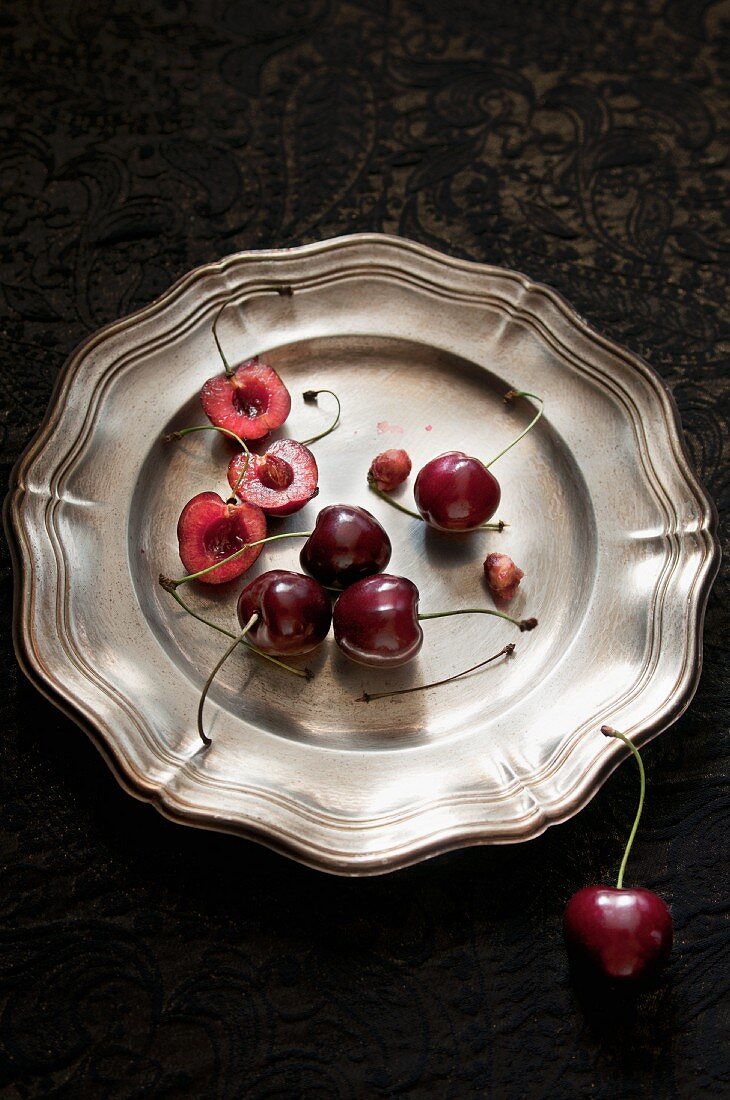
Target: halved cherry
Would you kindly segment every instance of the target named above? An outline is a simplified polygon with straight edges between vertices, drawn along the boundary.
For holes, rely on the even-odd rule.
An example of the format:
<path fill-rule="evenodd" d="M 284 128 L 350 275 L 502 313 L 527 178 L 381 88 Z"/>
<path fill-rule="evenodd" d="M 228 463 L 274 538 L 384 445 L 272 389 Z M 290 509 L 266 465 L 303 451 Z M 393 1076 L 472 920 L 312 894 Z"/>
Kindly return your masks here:
<path fill-rule="evenodd" d="M 256 505 L 269 515 L 282 516 L 291 514 L 299 510 L 318 493 L 318 468 L 314 456 L 308 448 L 294 439 L 276 440 L 263 455 L 241 453 L 232 459 L 228 468 L 228 479 L 231 486 L 241 500 Z"/>
<path fill-rule="evenodd" d="M 248 545 L 266 538 L 266 519 L 260 508 L 248 503 L 235 504 L 226 502 L 216 493 L 211 491 L 198 494 L 187 503 L 180 516 L 177 528 L 180 558 L 189 574 L 203 574 L 199 578 L 203 583 L 222 584 L 241 576 L 256 560 L 262 549 L 261 545 Z M 249 547 L 236 558 L 222 565 L 218 564 L 245 547 Z"/>
<path fill-rule="evenodd" d="M 245 440 L 261 439 L 284 422 L 289 414 L 291 403 L 289 392 L 279 376 L 271 367 L 254 357 L 232 370 L 208 379 L 201 390 L 202 408 L 214 426 L 225 428 Z"/>

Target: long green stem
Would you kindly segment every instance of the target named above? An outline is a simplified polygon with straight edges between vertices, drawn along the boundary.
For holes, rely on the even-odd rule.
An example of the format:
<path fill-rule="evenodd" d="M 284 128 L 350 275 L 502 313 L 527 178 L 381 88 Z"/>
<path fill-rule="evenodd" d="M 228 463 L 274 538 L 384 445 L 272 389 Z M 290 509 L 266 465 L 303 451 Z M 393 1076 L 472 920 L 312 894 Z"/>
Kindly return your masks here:
<path fill-rule="evenodd" d="M 237 442 L 245 453 L 245 459 L 239 476 L 232 490 L 232 495 L 229 499 L 235 501 L 237 491 L 246 473 L 250 459 L 250 452 L 244 440 L 231 430 L 217 425 L 201 425 L 178 430 L 163 436 L 163 442 L 169 442 L 181 439 L 186 435 L 202 431 L 215 431 L 225 435 Z"/>
<path fill-rule="evenodd" d="M 165 577 L 163 585 L 170 592 L 181 585 L 204 576 L 226 564 L 237 559 L 250 549 L 257 546 L 282 539 L 300 537 L 308 538 L 313 532 L 286 532 L 264 538 L 244 545 L 233 553 L 210 566 L 196 572 L 175 580 Z"/>
<path fill-rule="evenodd" d="M 241 643 L 254 653 L 287 672 L 306 679 L 312 679 L 313 675 L 309 669 L 298 669 L 265 652 L 246 639 Z M 237 638 L 237 635 L 202 616 L 184 602 L 179 593 L 163 584 L 166 589 L 184 611 L 203 624 L 232 639 Z"/>
<path fill-rule="evenodd" d="M 521 397 L 528 397 L 540 403 L 540 407 L 538 412 L 530 423 L 518 436 L 493 458 L 489 462 L 485 463 L 486 468 L 490 467 L 520 441 L 537 423 L 543 414 L 544 406 L 544 402 L 542 398 L 528 391 L 508 391 L 504 398 L 505 403 L 511 402 L 514 398 Z"/>
<path fill-rule="evenodd" d="M 215 677 L 222 666 L 231 654 L 244 639 L 246 635 L 259 619 L 258 613 L 254 612 L 241 632 L 234 640 L 217 663 L 208 678 L 203 688 L 198 706 L 197 721 L 198 732 L 203 743 L 206 747 L 211 744 L 211 740 L 205 733 L 202 720 L 205 700 Z"/>
<path fill-rule="evenodd" d="M 339 397 L 334 391 L 327 389 L 305 391 L 302 396 L 306 403 L 315 403 L 319 394 L 326 393 L 331 395 L 335 399 L 337 406 L 336 414 L 334 419 L 328 428 L 320 433 L 304 441 L 300 441 L 302 446 L 309 446 L 315 442 L 323 438 L 335 430 L 339 423 L 341 412 L 341 405 Z"/>
<path fill-rule="evenodd" d="M 509 643 L 497 653 L 478 663 L 449 677 L 427 684 L 421 685 L 384 692 L 369 693 L 365 692 L 357 701 L 369 702 L 374 700 L 412 693 L 444 685 L 461 678 L 493 662 L 502 656 L 511 655 L 516 648 L 514 643 Z"/>
<path fill-rule="evenodd" d="M 494 609 L 478 608 L 465 608 L 451 611 L 447 611 L 431 613 L 422 613 L 417 616 L 419 621 L 459 615 L 464 614 L 484 614 L 497 617 L 506 620 L 519 628 L 521 632 L 531 631 L 538 625 L 538 621 L 534 618 L 518 620 L 504 613 Z"/>
<path fill-rule="evenodd" d="M 424 517 L 395 500 L 382 490 L 377 487 L 373 478 L 368 475 L 368 485 L 372 492 L 385 501 L 394 508 L 407 515 L 422 522 Z"/>
<path fill-rule="evenodd" d="M 617 878 L 616 889 L 622 889 L 625 870 L 630 852 L 637 832 L 643 809 L 645 797 L 646 783 L 643 762 L 638 750 L 627 736 L 607 725 L 601 726 L 601 732 L 606 736 L 619 739 L 630 749 L 637 762 L 640 778 L 640 793 L 638 806 L 635 818 L 624 853 Z"/>

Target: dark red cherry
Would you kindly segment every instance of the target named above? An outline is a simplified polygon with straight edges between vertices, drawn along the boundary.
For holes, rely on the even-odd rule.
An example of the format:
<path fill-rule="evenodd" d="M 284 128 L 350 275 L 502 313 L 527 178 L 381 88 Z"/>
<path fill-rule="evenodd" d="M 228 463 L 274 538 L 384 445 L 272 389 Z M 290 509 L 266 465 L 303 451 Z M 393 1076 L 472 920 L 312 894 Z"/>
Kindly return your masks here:
<path fill-rule="evenodd" d="M 421 517 L 432 527 L 447 531 L 468 531 L 479 527 L 493 516 L 500 502 L 501 494 L 499 483 L 481 461 L 460 451 L 450 451 L 431 460 L 419 471 L 414 488 L 414 498 Z"/>
<path fill-rule="evenodd" d="M 346 656 L 357 663 L 380 668 L 396 667 L 410 661 L 422 649 L 423 633 L 418 618 L 419 593 L 417 587 L 408 579 L 387 574 L 378 574 L 363 579 L 347 588 L 337 600 L 333 613 L 334 635 L 337 643 Z"/>
<path fill-rule="evenodd" d="M 180 557 L 188 573 L 194 574 L 215 565 L 248 544 L 266 538 L 266 519 L 260 508 L 250 504 L 228 504 L 215 492 L 203 492 L 190 500 L 183 509 L 178 522 L 177 530 Z M 252 546 L 239 557 L 200 577 L 201 583 L 222 584 L 241 576 L 254 563 L 261 551 L 261 546 Z"/>
<path fill-rule="evenodd" d="M 328 588 L 345 588 L 364 577 L 377 573 L 384 569 L 391 557 L 391 545 L 388 535 L 378 521 L 366 510 L 357 506 L 338 504 L 324 507 L 318 514 L 314 529 L 301 550 L 300 561 L 304 569 Z"/>
<path fill-rule="evenodd" d="M 247 466 L 245 453 L 238 454 L 231 460 L 228 470 L 228 480 L 240 499 L 256 505 L 269 515 L 280 516 L 291 514 L 299 510 L 317 494 L 318 470 L 314 454 L 306 447 L 293 439 L 275 440 L 263 455 L 250 454 Z M 240 473 L 245 466 L 245 471 L 239 485 Z"/>
<path fill-rule="evenodd" d="M 570 899 L 564 915 L 564 930 L 567 943 L 575 961 L 606 978 L 623 982 L 630 982 L 654 977 L 664 966 L 671 951 L 673 936 L 672 918 L 664 901 L 652 891 L 641 888 L 619 888 L 601 885 L 582 888 Z"/>
<path fill-rule="evenodd" d="M 294 656 L 308 653 L 319 645 L 329 632 L 332 615 L 330 599 L 323 587 L 314 579 L 299 573 L 283 570 L 271 570 L 256 578 L 244 588 L 238 599 L 237 612 L 242 628 L 255 612 L 260 617 L 248 634 L 249 640 L 266 653 L 277 656 Z"/>
<path fill-rule="evenodd" d="M 247 441 L 261 439 L 284 422 L 289 414 L 291 403 L 290 394 L 278 374 L 270 367 L 256 357 L 241 364 L 229 375 L 223 373 L 206 381 L 201 392 L 201 401 L 203 409 L 213 425 L 224 428 Z"/>

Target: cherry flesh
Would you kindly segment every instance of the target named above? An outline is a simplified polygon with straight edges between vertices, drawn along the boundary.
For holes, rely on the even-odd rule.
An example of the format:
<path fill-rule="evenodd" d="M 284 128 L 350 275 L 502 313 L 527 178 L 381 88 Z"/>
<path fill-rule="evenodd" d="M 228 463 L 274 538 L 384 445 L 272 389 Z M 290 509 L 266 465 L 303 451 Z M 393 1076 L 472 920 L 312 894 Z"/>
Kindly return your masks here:
<path fill-rule="evenodd" d="M 247 441 L 261 439 L 284 422 L 289 414 L 291 403 L 289 392 L 279 376 L 273 369 L 255 357 L 243 363 L 229 373 L 222 373 L 206 381 L 201 392 L 201 402 L 204 411 L 214 426 L 224 428 Z"/>
<path fill-rule="evenodd" d="M 492 553 L 487 556 L 484 563 L 484 571 L 488 586 L 496 599 L 507 601 L 512 599 L 516 594 L 521 580 L 524 576 L 524 572 L 518 568 L 509 556 L 499 553 Z"/>
<path fill-rule="evenodd" d="M 302 567 L 322 584 L 330 588 L 343 589 L 363 578 L 381 572 L 390 560 L 392 548 L 389 537 L 378 521 L 366 510 L 357 506 L 337 504 L 324 507 L 318 514 L 314 529 L 301 550 L 300 559 Z"/>
<path fill-rule="evenodd" d="M 495 513 L 501 498 L 500 486 L 496 479 L 479 459 L 471 457 L 460 451 L 449 451 L 431 460 L 419 471 L 414 488 L 414 497 L 418 511 L 424 521 L 432 527 L 445 531 L 472 531 L 488 521 Z"/>
<path fill-rule="evenodd" d="M 180 558 L 188 573 L 195 574 L 216 565 L 248 544 L 266 538 L 266 519 L 261 509 L 248 503 L 234 504 L 226 502 L 215 492 L 203 492 L 191 499 L 181 513 L 177 528 Z M 199 578 L 203 583 L 222 584 L 241 576 L 254 563 L 261 551 L 261 546 L 250 546 L 248 550 L 237 558 L 212 570 Z"/>
<path fill-rule="evenodd" d="M 293 439 L 275 440 L 263 455 L 240 453 L 232 459 L 228 468 L 228 481 L 241 500 L 257 505 L 267 514 L 274 516 L 285 516 L 298 511 L 317 494 L 318 470 L 314 454 L 306 447 Z"/>
<path fill-rule="evenodd" d="M 277 656 L 298 656 L 309 652 L 318 646 L 329 632 L 332 616 L 330 599 L 323 587 L 314 579 L 299 573 L 283 570 L 270 570 L 249 583 L 242 591 L 238 599 L 237 612 L 240 624 L 244 628 L 255 612 L 259 617 L 248 633 L 249 640 L 265 653 Z"/>
<path fill-rule="evenodd" d="M 423 632 L 418 619 L 419 592 L 416 586 L 408 579 L 387 574 L 378 574 L 363 579 L 347 588 L 339 597 L 335 605 L 333 617 L 335 640 L 347 657 L 360 664 L 381 668 L 393 668 L 408 662 L 420 651 L 423 640 Z"/>
<path fill-rule="evenodd" d="M 410 458 L 404 449 L 389 449 L 377 456 L 372 462 L 368 474 L 368 480 L 379 490 L 383 492 L 390 492 L 402 484 L 410 474 L 412 466 Z"/>
<path fill-rule="evenodd" d="M 602 885 L 583 888 L 571 898 L 565 911 L 564 928 L 567 944 L 576 962 L 582 963 L 607 978 L 622 982 L 630 982 L 654 977 L 661 970 L 670 954 L 673 940 L 672 918 L 664 901 L 652 891 L 641 888 L 620 888 Z"/>

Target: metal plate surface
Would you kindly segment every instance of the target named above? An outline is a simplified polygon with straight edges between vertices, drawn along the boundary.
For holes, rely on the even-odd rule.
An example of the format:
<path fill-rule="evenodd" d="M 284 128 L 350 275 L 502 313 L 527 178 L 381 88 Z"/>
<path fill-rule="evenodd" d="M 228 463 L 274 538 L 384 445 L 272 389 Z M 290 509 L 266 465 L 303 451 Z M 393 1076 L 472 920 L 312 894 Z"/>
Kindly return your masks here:
<path fill-rule="evenodd" d="M 626 752 L 597 733 L 604 721 L 628 732 L 639 745 L 668 726 L 688 705 L 700 674 L 702 614 L 719 559 L 713 506 L 692 472 L 672 399 L 658 376 L 641 360 L 592 331 L 557 294 L 516 273 L 452 259 L 405 240 L 368 233 L 289 250 L 238 254 L 192 272 L 149 308 L 104 329 L 76 351 L 59 381 L 46 422 L 15 470 L 5 513 L 17 564 L 15 627 L 18 658 L 35 683 L 86 728 L 126 788 L 177 820 L 254 838 L 315 867 L 345 874 L 380 873 L 465 844 L 526 840 L 581 809 Z M 330 638 L 308 662 L 316 679 L 303 683 L 238 651 L 218 676 L 205 711 L 213 745 L 204 750 L 194 727 L 200 687 L 226 644 L 221 637 L 184 615 L 156 582 L 159 572 L 180 575 L 175 527 L 185 501 L 206 488 L 226 494 L 227 443 L 205 432 L 165 446 L 162 433 L 204 420 L 197 397 L 202 383 L 219 369 L 210 323 L 228 298 L 219 332 L 232 362 L 259 353 L 279 371 L 293 395 L 292 415 L 278 435 L 304 438 L 328 422 L 328 406 L 305 406 L 299 396 L 304 389 L 329 387 L 343 398 L 342 427 L 315 446 L 321 493 L 299 514 L 270 523 L 271 531 L 309 529 L 320 506 L 336 502 L 361 503 L 381 519 L 395 547 L 389 569 L 417 582 L 423 611 L 490 604 L 481 565 L 490 550 L 507 551 L 526 572 L 512 613 L 539 617 L 540 628 L 522 636 L 500 620 L 477 616 L 426 622 L 426 642 L 416 662 L 384 675 L 347 663 Z M 365 477 L 372 456 L 389 446 L 405 446 L 416 469 L 443 450 L 460 449 L 488 460 L 528 421 L 528 404 L 505 408 L 501 396 L 512 387 L 545 395 L 546 413 L 536 429 L 495 467 L 503 492 L 499 515 L 511 524 L 504 532 L 444 536 L 389 508 L 367 489 Z M 362 704 L 359 694 L 441 679 L 512 641 L 516 655 L 438 690 Z M 232 630 L 239 583 L 215 590 L 199 588 L 187 596 L 200 611 Z M 298 568 L 298 541 L 265 549 L 247 579 L 269 567 Z M 412 506 L 411 489 L 397 495 Z"/>

